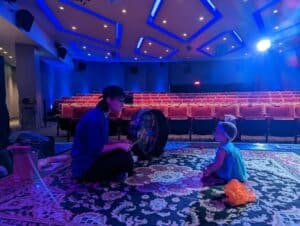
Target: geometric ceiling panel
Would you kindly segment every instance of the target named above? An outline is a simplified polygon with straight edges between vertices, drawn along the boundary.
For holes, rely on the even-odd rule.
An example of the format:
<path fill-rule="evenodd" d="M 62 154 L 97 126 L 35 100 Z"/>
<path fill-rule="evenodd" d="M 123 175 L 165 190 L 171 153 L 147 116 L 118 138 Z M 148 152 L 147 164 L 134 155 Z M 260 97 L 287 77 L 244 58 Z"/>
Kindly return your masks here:
<path fill-rule="evenodd" d="M 147 22 L 150 26 L 165 34 L 170 36 L 176 39 L 181 42 L 189 42 L 210 27 L 216 23 L 222 16 L 222 15 L 210 0 L 206 0 L 172 1 L 155 0 L 149 16 Z M 193 7 L 193 11 L 189 10 Z"/>
<path fill-rule="evenodd" d="M 135 53 L 140 55 L 143 56 L 158 59 L 168 59 L 175 55 L 178 50 L 177 49 L 154 38 L 150 37 L 140 37 L 137 43 L 136 50 L 135 48 Z"/>
<path fill-rule="evenodd" d="M 283 30 L 295 25 L 296 24 L 300 23 L 300 0 L 268 0 L 256 11 L 252 14 L 260 30 L 265 31 L 269 33 L 275 33 Z M 256 0 L 254 1 L 260 1 Z"/>
<path fill-rule="evenodd" d="M 71 42 L 70 45 L 73 57 L 77 58 L 78 59 L 83 59 L 91 61 L 96 61 L 103 60 L 101 61 L 108 60 L 116 60 L 120 57 L 118 53 L 113 50 L 108 50 L 101 47 L 84 43 L 76 42 Z"/>
<path fill-rule="evenodd" d="M 273 50 L 274 48 L 277 52 L 281 53 L 297 49 L 298 48 L 300 48 L 300 33 L 293 35 L 286 38 L 280 39 L 273 43 Z"/>
<path fill-rule="evenodd" d="M 73 2 L 69 0 L 37 0 L 38 4 L 58 30 L 64 32 L 77 36 L 81 38 L 96 42 L 112 47 L 119 47 L 120 45 L 122 33 L 122 26 L 121 24 L 102 15 L 98 13 L 92 11 Z"/>
<path fill-rule="evenodd" d="M 239 50 L 244 47 L 245 47 L 245 44 L 241 37 L 239 36 L 237 32 L 232 30 L 233 31 L 226 31 L 221 33 L 204 43 L 196 49 L 200 52 L 210 57 L 219 57 L 227 55 L 231 53 Z"/>

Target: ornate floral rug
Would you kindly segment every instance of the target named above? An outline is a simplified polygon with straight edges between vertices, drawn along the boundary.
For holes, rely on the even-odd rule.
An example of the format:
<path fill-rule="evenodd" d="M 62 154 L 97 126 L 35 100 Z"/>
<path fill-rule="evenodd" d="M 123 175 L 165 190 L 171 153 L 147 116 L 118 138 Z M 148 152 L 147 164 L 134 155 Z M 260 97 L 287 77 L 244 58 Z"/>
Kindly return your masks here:
<path fill-rule="evenodd" d="M 222 186 L 204 187 L 201 183 L 199 174 L 202 170 L 211 160 L 214 154 L 212 149 L 189 147 L 185 147 L 165 152 L 164 156 L 149 162 L 145 161 L 138 164 L 135 174 L 123 183 L 98 184 L 98 183 L 81 184 L 71 179 L 71 174 L 69 164 L 44 177 L 36 179 L 34 183 L 27 183 L 20 186 L 14 186 L 14 184 L 0 184 L 0 225 L 133 225 L 158 225 L 162 226 L 169 225 L 255 225 L 259 226 L 266 225 L 300 225 L 300 156 L 294 153 L 284 152 L 243 151 L 250 178 L 248 183 L 255 189 L 258 198 L 256 202 L 241 207 L 233 208 L 225 205 L 223 201 L 224 195 Z"/>

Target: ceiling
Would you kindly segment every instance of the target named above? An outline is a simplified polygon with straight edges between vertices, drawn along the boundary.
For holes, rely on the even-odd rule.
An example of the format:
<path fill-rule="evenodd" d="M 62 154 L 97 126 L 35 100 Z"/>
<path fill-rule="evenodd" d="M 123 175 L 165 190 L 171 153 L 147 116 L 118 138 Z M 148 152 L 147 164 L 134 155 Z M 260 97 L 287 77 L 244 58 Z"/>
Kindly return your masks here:
<path fill-rule="evenodd" d="M 52 39 L 61 43 L 68 49 L 69 55 L 73 58 L 83 59 L 89 61 L 166 61 L 189 60 L 225 59 L 253 57 L 258 54 L 255 50 L 255 43 L 263 37 L 270 37 L 273 43 L 273 50 L 279 54 L 296 49 L 300 42 L 300 0 L 189 0 L 29 0 L 25 1 L 16 1 L 19 7 L 28 9 L 35 17 L 35 22 L 43 27 Z"/>

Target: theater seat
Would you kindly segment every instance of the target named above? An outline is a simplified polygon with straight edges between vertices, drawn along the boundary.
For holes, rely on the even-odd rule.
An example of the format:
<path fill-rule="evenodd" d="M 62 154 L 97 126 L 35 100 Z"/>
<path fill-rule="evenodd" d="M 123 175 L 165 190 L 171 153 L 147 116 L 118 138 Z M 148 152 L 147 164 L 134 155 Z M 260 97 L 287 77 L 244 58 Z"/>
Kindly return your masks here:
<path fill-rule="evenodd" d="M 191 136 L 196 135 L 211 135 L 213 132 L 216 126 L 216 121 L 213 116 L 212 107 L 208 106 L 194 106 L 190 107 L 191 127 Z"/>
<path fill-rule="evenodd" d="M 189 134 L 190 136 L 190 120 L 188 114 L 188 109 L 187 107 L 183 107 L 180 106 L 176 107 L 168 107 L 168 114 L 169 132 L 170 134 L 181 135 L 185 134 Z"/>
<path fill-rule="evenodd" d="M 237 115 L 238 110 L 237 106 L 216 106 L 215 109 L 215 115 L 216 119 L 223 120 L 224 120 L 224 116 L 228 114 L 233 115 L 237 117 L 238 113 Z"/>
<path fill-rule="evenodd" d="M 243 136 L 264 136 L 267 143 L 268 139 L 268 125 L 267 120 L 265 116 L 264 110 L 264 106 L 262 105 L 246 105 L 244 106 L 240 106 L 239 109 L 239 118 L 237 122 L 237 126 L 238 128 L 240 139 L 243 140 Z"/>
<path fill-rule="evenodd" d="M 120 131 L 121 135 L 127 135 L 128 133 L 128 128 L 130 121 L 134 115 L 134 114 L 138 112 L 140 108 L 136 107 L 129 107 L 127 106 L 122 109 L 121 118 L 121 127 Z"/>
<path fill-rule="evenodd" d="M 290 106 L 267 106 L 266 109 L 266 116 L 268 117 L 269 121 L 269 135 L 271 136 L 286 137 L 294 137 L 296 143 L 296 128 L 297 124 L 295 119 L 294 118 L 294 109 Z"/>

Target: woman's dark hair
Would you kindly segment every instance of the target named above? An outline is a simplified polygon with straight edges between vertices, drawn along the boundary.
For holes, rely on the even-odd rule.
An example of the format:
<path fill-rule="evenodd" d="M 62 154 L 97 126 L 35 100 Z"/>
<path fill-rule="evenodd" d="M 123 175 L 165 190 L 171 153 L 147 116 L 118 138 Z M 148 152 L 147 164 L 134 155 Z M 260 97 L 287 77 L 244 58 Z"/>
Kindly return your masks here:
<path fill-rule="evenodd" d="M 126 96 L 126 95 L 121 87 L 117 86 L 109 86 L 103 89 L 102 96 L 99 98 L 102 98 L 100 102 L 97 105 L 97 107 L 101 109 L 103 112 L 107 112 L 109 111 L 109 107 L 107 102 L 107 98 L 125 98 Z"/>

